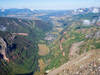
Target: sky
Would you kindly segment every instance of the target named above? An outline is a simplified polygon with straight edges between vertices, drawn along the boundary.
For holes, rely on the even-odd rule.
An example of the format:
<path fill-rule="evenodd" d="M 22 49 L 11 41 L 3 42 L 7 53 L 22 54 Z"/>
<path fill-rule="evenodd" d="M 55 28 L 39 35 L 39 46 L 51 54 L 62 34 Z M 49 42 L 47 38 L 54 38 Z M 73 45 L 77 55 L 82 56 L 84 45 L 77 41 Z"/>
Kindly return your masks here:
<path fill-rule="evenodd" d="M 0 8 L 5 8 L 3 9 L 12 8 L 22 8 L 37 9 L 45 9 L 49 10 L 56 9 L 54 10 L 72 9 L 82 8 L 89 7 L 100 7 L 100 0 L 0 0 Z"/>

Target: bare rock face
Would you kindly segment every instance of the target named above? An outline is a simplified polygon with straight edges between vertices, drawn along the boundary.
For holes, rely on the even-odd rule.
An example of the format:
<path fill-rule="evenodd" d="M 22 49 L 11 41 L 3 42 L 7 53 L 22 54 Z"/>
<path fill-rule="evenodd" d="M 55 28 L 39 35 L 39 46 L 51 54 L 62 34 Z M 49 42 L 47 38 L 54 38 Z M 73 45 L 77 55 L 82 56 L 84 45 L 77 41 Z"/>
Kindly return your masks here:
<path fill-rule="evenodd" d="M 89 34 L 88 34 L 84 37 L 87 38 L 93 38 L 94 33 L 93 35 L 93 33 Z"/>
<path fill-rule="evenodd" d="M 89 39 L 93 38 L 97 38 L 96 39 L 100 38 L 100 31 L 98 31 L 94 33 L 91 33 L 85 36 L 85 38 L 89 38 L 87 39 L 91 38 Z"/>
<path fill-rule="evenodd" d="M 100 31 L 96 32 L 94 37 L 96 38 L 100 38 Z"/>
<path fill-rule="evenodd" d="M 0 52 L 3 56 L 3 59 L 7 61 L 8 63 L 9 61 L 9 60 L 6 56 L 6 50 L 7 46 L 5 41 L 0 37 Z"/>

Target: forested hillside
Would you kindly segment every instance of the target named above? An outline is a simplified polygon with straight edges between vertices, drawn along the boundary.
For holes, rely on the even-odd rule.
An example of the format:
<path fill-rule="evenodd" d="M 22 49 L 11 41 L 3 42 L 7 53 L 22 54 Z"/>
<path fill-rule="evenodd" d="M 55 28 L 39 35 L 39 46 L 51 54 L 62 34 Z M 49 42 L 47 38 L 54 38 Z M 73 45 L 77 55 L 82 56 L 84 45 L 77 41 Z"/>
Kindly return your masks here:
<path fill-rule="evenodd" d="M 2 48 L 3 48 L 3 43 L 1 40 L 0 43 L 1 43 L 0 46 L 1 53 L 0 58 L 0 72 L 2 75 L 6 75 L 10 74 L 8 75 L 21 74 L 32 74 L 39 68 L 38 65 L 38 44 L 39 40 L 41 40 L 45 35 L 44 33 L 52 29 L 52 26 L 51 26 L 47 23 L 37 20 L 37 21 L 21 19 L 12 18 L 0 17 L 0 37 L 5 41 L 6 45 L 5 52 L 6 56 L 9 60 L 10 61 L 5 61 L 7 60 L 3 59 L 3 55 L 5 55 L 1 52 L 4 52 Z"/>

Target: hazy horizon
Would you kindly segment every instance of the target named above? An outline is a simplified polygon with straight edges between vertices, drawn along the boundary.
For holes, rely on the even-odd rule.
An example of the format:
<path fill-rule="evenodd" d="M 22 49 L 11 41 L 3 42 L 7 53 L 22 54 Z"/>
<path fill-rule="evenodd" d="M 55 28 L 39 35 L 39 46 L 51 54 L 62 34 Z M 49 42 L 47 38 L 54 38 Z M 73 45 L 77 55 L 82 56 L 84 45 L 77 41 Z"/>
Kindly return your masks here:
<path fill-rule="evenodd" d="M 96 7 L 100 7 L 100 0 L 60 0 L 62 1 L 58 0 L 60 1 L 56 0 L 0 0 L 0 8 L 6 9 L 11 8 L 18 8 L 19 9 L 26 8 L 34 10 L 34 9 L 49 10 L 65 10 L 74 9 L 81 8 Z"/>

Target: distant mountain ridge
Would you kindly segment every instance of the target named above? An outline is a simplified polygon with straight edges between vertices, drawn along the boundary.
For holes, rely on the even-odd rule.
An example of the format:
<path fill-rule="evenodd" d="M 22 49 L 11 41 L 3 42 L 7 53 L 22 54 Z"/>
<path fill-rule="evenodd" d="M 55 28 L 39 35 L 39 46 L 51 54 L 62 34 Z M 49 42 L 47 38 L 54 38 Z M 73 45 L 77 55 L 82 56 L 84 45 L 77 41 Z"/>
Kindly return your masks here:
<path fill-rule="evenodd" d="M 42 16 L 46 15 L 51 16 L 55 16 L 53 15 L 57 16 L 67 14 L 65 13 L 69 14 L 72 12 L 68 10 L 69 11 L 65 10 L 33 10 L 33 11 L 30 9 L 22 9 L 12 8 L 10 9 L 0 9 L 0 16 L 3 17 L 11 17 L 24 18 L 29 18 L 27 19 L 31 18 L 31 19 L 38 16 Z"/>
<path fill-rule="evenodd" d="M 33 14 L 33 12 L 29 9 L 24 8 L 26 9 L 21 9 L 13 8 L 11 9 L 0 9 L 0 12 L 5 15 L 9 14 L 7 15 L 16 14 L 23 14 L 28 13 L 29 14 Z"/>
<path fill-rule="evenodd" d="M 46 18 L 53 16 L 58 16 L 73 15 L 81 14 L 94 13 L 100 13 L 100 7 L 91 7 L 89 8 L 82 8 L 70 10 L 40 10 L 42 9 L 37 10 L 33 10 L 26 8 L 21 8 L 23 9 L 16 8 L 4 9 L 0 9 L 0 17 L 12 17 L 21 18 L 32 19 L 36 20 L 39 19 L 37 20 L 41 19 L 44 20 L 44 18 L 48 17 Z"/>

